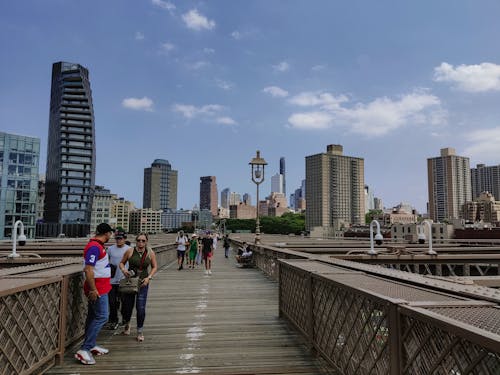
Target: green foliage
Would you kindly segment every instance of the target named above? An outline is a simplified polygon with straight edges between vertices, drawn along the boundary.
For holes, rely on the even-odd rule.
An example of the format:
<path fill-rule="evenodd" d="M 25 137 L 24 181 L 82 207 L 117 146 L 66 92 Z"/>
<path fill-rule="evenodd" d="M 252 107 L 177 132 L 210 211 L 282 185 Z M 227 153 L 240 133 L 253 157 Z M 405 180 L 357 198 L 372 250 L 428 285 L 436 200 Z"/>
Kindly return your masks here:
<path fill-rule="evenodd" d="M 261 232 L 271 234 L 291 234 L 289 233 L 300 234 L 305 230 L 305 215 L 303 214 L 287 213 L 280 217 L 260 217 Z M 240 230 L 248 230 L 255 231 L 255 219 L 226 219 L 226 230 L 230 230 L 234 232 Z"/>
<path fill-rule="evenodd" d="M 380 215 L 384 212 L 381 210 L 369 210 L 369 212 L 365 214 L 365 220 L 366 224 L 370 224 L 372 220 L 373 220 L 375 216 Z"/>

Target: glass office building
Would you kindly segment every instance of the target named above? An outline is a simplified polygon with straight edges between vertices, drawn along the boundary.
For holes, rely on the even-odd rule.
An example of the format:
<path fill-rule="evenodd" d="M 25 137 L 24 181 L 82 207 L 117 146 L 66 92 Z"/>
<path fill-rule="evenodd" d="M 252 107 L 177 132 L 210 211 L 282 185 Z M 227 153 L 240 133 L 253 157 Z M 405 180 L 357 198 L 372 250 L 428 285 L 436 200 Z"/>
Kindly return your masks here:
<path fill-rule="evenodd" d="M 49 237 L 63 233 L 67 236 L 74 237 L 87 236 L 90 232 L 91 212 L 94 186 L 95 182 L 95 137 L 93 105 L 88 70 L 79 64 L 64 62 L 53 63 L 50 109 L 47 161 L 46 168 L 46 184 L 44 214 L 44 229 L 42 225 L 40 235 Z"/>
<path fill-rule="evenodd" d="M 16 135 L 0 132 L 0 239 L 10 239 L 15 221 L 20 220 L 23 222 L 26 236 L 29 238 L 34 238 L 37 213 L 36 211 L 38 192 L 38 177 L 40 146 L 40 140 L 36 138 Z"/>

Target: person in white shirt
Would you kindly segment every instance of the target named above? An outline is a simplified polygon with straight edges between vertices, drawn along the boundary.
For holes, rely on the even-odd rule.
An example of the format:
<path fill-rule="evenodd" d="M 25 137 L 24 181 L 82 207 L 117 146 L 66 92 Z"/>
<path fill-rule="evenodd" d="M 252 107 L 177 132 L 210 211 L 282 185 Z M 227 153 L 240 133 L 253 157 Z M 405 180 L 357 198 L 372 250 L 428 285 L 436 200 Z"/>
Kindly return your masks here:
<path fill-rule="evenodd" d="M 178 235 L 176 239 L 177 249 L 178 266 L 178 270 L 182 270 L 186 251 L 187 247 L 188 249 L 189 241 L 187 237 L 182 230 L 178 232 Z"/>
<path fill-rule="evenodd" d="M 130 247 L 125 242 L 127 237 L 125 232 L 121 231 L 117 231 L 114 236 L 116 244 L 109 247 L 107 251 L 109 258 L 109 262 L 111 269 L 111 283 L 112 289 L 109 294 L 109 315 L 107 328 L 115 330 L 119 327 L 118 318 L 118 311 L 123 304 L 121 300 L 121 296 L 119 292 L 119 281 L 125 277 L 118 266 L 124 254 Z"/>

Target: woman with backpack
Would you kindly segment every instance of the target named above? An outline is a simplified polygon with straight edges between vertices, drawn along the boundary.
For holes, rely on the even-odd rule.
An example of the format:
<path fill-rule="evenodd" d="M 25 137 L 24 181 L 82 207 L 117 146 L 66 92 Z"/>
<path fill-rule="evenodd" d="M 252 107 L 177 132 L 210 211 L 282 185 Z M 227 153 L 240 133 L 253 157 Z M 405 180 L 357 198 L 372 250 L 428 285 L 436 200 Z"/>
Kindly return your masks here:
<path fill-rule="evenodd" d="M 136 238 L 136 246 L 126 251 L 119 265 L 120 269 L 127 278 L 135 275 L 139 277 L 139 287 L 137 293 L 123 294 L 123 318 L 125 325 L 123 335 L 130 335 L 130 321 L 134 305 L 136 306 L 137 324 L 137 341 L 141 342 L 144 341 L 143 329 L 146 313 L 146 306 L 149 284 L 157 270 L 157 263 L 155 254 L 153 250 L 147 246 L 148 236 L 146 233 L 140 233 Z M 128 270 L 124 267 L 128 261 Z"/>

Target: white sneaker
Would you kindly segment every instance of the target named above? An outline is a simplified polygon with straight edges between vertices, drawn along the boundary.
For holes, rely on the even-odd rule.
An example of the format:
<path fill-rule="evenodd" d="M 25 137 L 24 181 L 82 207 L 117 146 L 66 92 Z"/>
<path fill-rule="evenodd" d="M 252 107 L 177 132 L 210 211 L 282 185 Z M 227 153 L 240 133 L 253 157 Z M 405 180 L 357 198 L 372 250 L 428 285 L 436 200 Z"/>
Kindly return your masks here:
<path fill-rule="evenodd" d="M 87 351 L 83 350 L 78 350 L 74 357 L 83 364 L 88 365 L 94 365 L 96 362 L 91 353 Z"/>
<path fill-rule="evenodd" d="M 99 346 L 95 346 L 90 350 L 92 354 L 98 356 L 102 355 L 110 353 L 109 352 L 109 350 L 105 348 Z"/>
<path fill-rule="evenodd" d="M 211 275 L 212 274 L 211 270 L 208 270 L 208 274 Z"/>
<path fill-rule="evenodd" d="M 209 271 L 207 270 L 205 270 L 205 275 L 208 275 L 209 273 Z"/>

